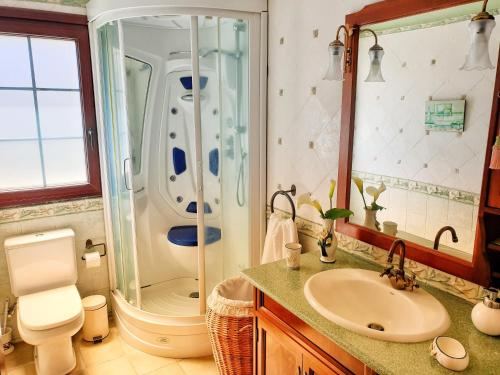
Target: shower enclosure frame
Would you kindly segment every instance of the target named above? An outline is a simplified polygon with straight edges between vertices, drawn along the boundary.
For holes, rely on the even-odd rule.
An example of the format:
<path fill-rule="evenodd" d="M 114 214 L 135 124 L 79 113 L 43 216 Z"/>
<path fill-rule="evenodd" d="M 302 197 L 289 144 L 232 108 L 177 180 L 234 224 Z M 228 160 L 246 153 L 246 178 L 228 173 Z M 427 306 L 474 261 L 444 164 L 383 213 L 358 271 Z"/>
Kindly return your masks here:
<path fill-rule="evenodd" d="M 118 289 L 115 264 L 115 253 L 111 220 L 111 203 L 107 175 L 107 157 L 104 144 L 104 122 L 103 117 L 97 30 L 106 23 L 134 17 L 171 14 L 192 16 L 192 27 L 197 16 L 212 16 L 247 20 L 249 27 L 249 105 L 249 171 L 248 175 L 250 218 L 251 264 L 258 264 L 265 234 L 266 188 L 266 145 L 267 65 L 267 5 L 262 0 L 226 1 L 213 0 L 198 1 L 186 0 L 187 5 L 180 6 L 169 0 L 146 0 L 147 6 L 137 6 L 135 1 L 95 0 L 88 3 L 89 28 L 94 73 L 95 91 L 101 163 L 106 234 L 109 252 L 110 283 L 114 309 L 123 312 L 122 318 L 115 314 L 121 333 L 129 343 L 147 352 L 154 354 L 181 357 L 192 355 L 162 350 L 161 344 L 168 342 L 168 334 L 191 334 L 205 340 L 206 330 L 203 313 L 205 308 L 200 302 L 200 315 L 189 317 L 171 317 L 151 313 L 141 310 L 140 292 L 140 280 L 136 246 L 134 243 L 133 252 L 137 306 L 128 303 Z M 196 49 L 198 36 L 196 30 L 191 29 L 191 41 L 194 52 Z M 135 242 L 135 218 L 132 217 L 132 235 Z M 198 268 L 199 275 L 205 271 L 202 259 Z M 192 65 L 193 77 L 197 75 L 195 64 Z M 198 54 L 192 53 L 192 62 L 198 59 Z M 193 79 L 195 96 L 197 89 L 197 82 Z M 146 335 L 141 335 L 141 329 L 147 331 Z M 121 39 L 119 48 L 124 48 Z M 200 118 L 195 126 L 200 126 Z M 132 213 L 134 212 L 132 199 Z"/>

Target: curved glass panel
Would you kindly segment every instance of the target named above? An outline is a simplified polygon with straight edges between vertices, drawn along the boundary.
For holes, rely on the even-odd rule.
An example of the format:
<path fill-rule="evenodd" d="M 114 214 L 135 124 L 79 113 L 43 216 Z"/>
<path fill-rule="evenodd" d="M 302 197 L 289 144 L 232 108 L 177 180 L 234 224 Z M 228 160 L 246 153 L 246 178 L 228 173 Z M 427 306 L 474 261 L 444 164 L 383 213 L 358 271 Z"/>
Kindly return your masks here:
<path fill-rule="evenodd" d="M 142 147 L 144 127 L 146 108 L 150 83 L 152 74 L 152 66 L 146 62 L 140 60 L 130 56 L 125 56 L 126 83 L 127 87 L 127 111 L 130 135 L 132 164 L 133 174 L 136 175 L 140 173 L 142 160 Z"/>
<path fill-rule="evenodd" d="M 119 25 L 116 21 L 103 26 L 98 31 L 99 52 L 101 68 L 101 92 L 103 113 L 106 157 L 107 165 L 107 181 L 111 212 L 114 256 L 117 288 L 128 302 L 134 305 L 140 305 L 136 285 L 135 258 L 135 230 L 133 219 L 132 181 L 129 137 L 124 93 L 122 64 L 123 58 L 119 41 Z"/>
<path fill-rule="evenodd" d="M 216 18 L 200 16 L 198 20 L 199 27 L 198 32 L 199 48 L 200 76 L 208 76 L 207 86 L 201 89 L 201 115 L 204 199 L 212 208 L 212 212 L 205 211 L 206 234 L 215 228 L 221 229 L 222 236 L 219 241 L 209 244 L 207 234 L 205 253 L 206 283 L 207 296 L 215 285 L 225 279 L 239 274 L 239 271 L 250 266 L 249 229 L 249 201 L 248 197 L 249 155 L 249 42 L 247 21 L 229 18 Z"/>

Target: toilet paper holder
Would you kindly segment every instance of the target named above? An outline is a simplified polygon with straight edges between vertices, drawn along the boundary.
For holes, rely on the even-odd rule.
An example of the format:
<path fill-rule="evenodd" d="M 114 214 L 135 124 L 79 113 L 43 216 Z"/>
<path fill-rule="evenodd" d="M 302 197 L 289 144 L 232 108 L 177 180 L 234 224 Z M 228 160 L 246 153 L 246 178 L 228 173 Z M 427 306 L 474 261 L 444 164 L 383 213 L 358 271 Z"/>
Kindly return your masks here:
<path fill-rule="evenodd" d="M 94 248 L 95 247 L 102 246 L 104 251 L 102 254 L 99 252 L 100 257 L 103 257 L 107 255 L 107 248 L 105 243 L 103 243 L 93 244 L 92 240 L 91 239 L 87 239 L 85 245 L 86 250 L 89 250 Z M 83 256 L 80 258 L 85 261 L 86 260 L 85 255 L 84 253 Z"/>

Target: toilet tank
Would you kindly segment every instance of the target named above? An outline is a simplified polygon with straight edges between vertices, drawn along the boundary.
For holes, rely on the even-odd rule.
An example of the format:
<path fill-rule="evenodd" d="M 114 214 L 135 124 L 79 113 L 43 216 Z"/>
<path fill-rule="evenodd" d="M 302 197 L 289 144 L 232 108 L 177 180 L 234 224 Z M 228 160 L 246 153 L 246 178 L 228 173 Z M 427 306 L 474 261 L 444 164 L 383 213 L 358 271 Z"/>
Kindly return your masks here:
<path fill-rule="evenodd" d="M 77 271 L 74 232 L 71 228 L 56 230 L 8 238 L 4 242 L 12 294 L 19 296 L 64 286 L 77 284 Z"/>

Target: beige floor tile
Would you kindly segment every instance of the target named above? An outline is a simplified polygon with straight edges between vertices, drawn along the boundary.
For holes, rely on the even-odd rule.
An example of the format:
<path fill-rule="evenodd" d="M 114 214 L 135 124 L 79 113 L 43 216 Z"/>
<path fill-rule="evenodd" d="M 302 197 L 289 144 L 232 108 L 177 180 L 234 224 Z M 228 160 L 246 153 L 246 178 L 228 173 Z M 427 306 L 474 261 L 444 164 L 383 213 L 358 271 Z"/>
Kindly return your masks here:
<path fill-rule="evenodd" d="M 8 369 L 8 375 L 37 375 L 36 372 L 36 368 L 34 362 L 30 362 L 30 363 L 20 366 Z"/>
<path fill-rule="evenodd" d="M 184 359 L 180 360 L 179 364 L 181 368 L 182 368 L 186 375 L 218 375 L 218 373 L 214 360 L 212 356 L 197 358 L 188 359 Z"/>
<path fill-rule="evenodd" d="M 23 342 L 15 344 L 15 350 L 10 354 L 6 356 L 6 368 L 12 368 L 24 365 L 34 361 L 33 352 L 34 347 L 30 345 Z"/>
<path fill-rule="evenodd" d="M 120 358 L 109 361 L 93 366 L 89 367 L 84 370 L 86 375 L 137 375 L 130 363 L 125 356 Z"/>
<path fill-rule="evenodd" d="M 77 342 L 76 346 L 80 351 L 85 367 L 86 368 L 122 357 L 126 354 L 124 353 L 118 331 L 114 328 L 112 328 L 108 337 L 104 339 L 102 343 L 95 344 L 82 341 Z"/>
<path fill-rule="evenodd" d="M 74 344 L 74 348 L 76 356 L 76 365 L 74 369 L 72 370 L 70 374 L 72 375 L 76 375 L 82 373 L 85 368 L 85 366 L 82 355 L 81 354 L 79 346 L 75 345 Z"/>
<path fill-rule="evenodd" d="M 172 363 L 172 364 L 162 367 L 151 372 L 148 372 L 147 375 L 186 375 L 186 374 L 179 365 L 178 363 Z"/>
<path fill-rule="evenodd" d="M 136 372 L 139 374 L 145 374 L 165 366 L 176 362 L 176 359 L 154 356 L 143 352 L 136 349 L 126 343 L 122 341 L 122 345 L 126 356 Z"/>

